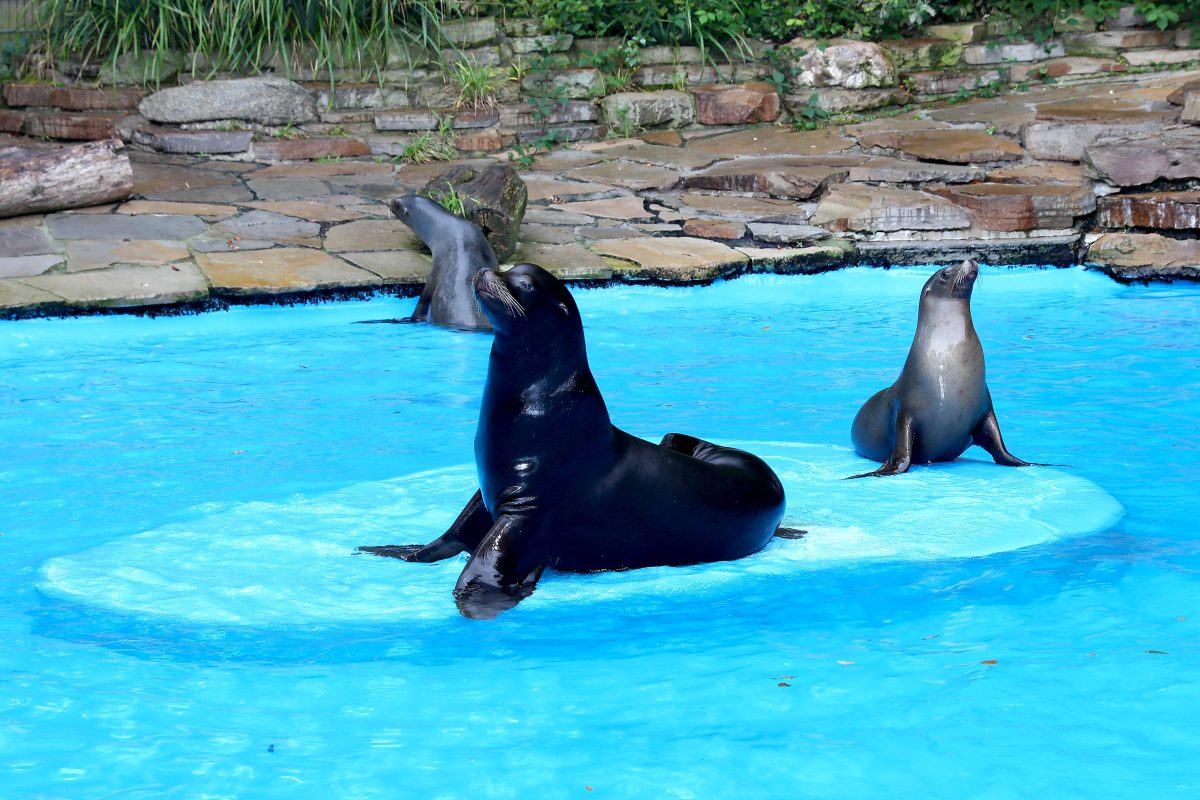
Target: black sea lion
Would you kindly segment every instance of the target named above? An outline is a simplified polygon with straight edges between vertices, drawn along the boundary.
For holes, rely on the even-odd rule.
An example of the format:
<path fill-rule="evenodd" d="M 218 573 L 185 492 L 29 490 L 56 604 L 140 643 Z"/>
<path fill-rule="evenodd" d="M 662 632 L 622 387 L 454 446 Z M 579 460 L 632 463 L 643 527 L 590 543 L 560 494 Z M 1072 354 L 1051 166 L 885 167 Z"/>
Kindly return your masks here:
<path fill-rule="evenodd" d="M 480 269 L 496 267 L 498 262 L 492 247 L 476 225 L 454 214 L 435 201 L 419 195 L 405 195 L 393 199 L 388 205 L 395 216 L 406 224 L 429 247 L 433 257 L 433 266 L 410 322 L 428 321 L 433 324 L 464 330 L 489 330 L 490 325 L 475 301 L 472 292 L 472 280 Z"/>
<path fill-rule="evenodd" d="M 985 449 L 999 465 L 1012 466 L 1032 465 L 1012 455 L 1004 445 L 986 381 L 983 350 L 972 323 L 970 301 L 979 266 L 973 261 L 965 261 L 959 266 L 940 269 L 929 278 L 922 288 L 916 332 L 904 367 L 896 383 L 872 396 L 858 411 L 851 432 L 855 449 L 861 456 L 885 463 L 875 471 L 851 477 L 891 475 L 906 472 L 911 465 L 954 460 L 974 443 Z"/>
<path fill-rule="evenodd" d="M 426 545 L 360 548 L 368 552 L 424 562 L 440 560 L 467 551 L 473 554 L 457 582 L 455 596 L 463 615 L 489 619 L 528 596 L 545 568 L 582 572 L 731 560 L 759 551 L 772 537 L 784 513 L 784 490 L 771 468 L 753 454 L 670 433 L 657 446 L 614 427 L 588 365 L 581 319 L 572 296 L 560 281 L 537 265 L 523 264 L 505 272 L 484 269 L 475 280 L 477 297 L 495 330 L 475 443 L 480 488 L 445 534 Z"/>

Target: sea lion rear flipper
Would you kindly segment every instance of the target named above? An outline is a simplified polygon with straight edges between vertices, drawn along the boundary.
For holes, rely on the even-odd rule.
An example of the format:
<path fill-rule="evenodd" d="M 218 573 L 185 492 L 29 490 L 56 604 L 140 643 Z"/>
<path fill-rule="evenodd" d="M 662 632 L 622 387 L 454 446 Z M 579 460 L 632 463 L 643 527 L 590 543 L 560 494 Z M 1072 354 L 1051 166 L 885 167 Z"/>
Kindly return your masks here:
<path fill-rule="evenodd" d="M 894 438 L 893 449 L 887 461 L 874 471 L 851 476 L 846 479 L 852 479 L 875 476 L 885 476 L 905 473 L 911 465 L 914 445 L 914 435 L 911 416 L 898 410 L 897 414 Z"/>
<path fill-rule="evenodd" d="M 474 551 L 492 526 L 493 520 L 483 503 L 481 491 L 477 490 L 459 515 L 444 534 L 425 545 L 391 545 L 358 547 L 359 551 L 381 556 L 398 558 L 411 562 L 430 563 L 450 558 L 464 551 Z"/>
<path fill-rule="evenodd" d="M 1016 467 L 1033 465 L 1016 457 L 1008 451 L 1003 441 L 994 409 L 990 409 L 971 434 L 973 442 L 981 447 L 989 453 L 997 464 Z"/>
<path fill-rule="evenodd" d="M 431 274 L 423 289 L 413 313 L 409 319 L 412 322 L 422 322 L 427 320 L 428 314 L 433 292 L 432 287 L 433 278 Z"/>
<path fill-rule="evenodd" d="M 462 615 L 475 619 L 491 619 L 516 605 L 531 594 L 544 569 L 544 565 L 526 563 L 522 553 L 528 519 L 517 515 L 501 515 L 475 550 L 471 559 L 460 575 L 454 591 L 456 602 Z"/>

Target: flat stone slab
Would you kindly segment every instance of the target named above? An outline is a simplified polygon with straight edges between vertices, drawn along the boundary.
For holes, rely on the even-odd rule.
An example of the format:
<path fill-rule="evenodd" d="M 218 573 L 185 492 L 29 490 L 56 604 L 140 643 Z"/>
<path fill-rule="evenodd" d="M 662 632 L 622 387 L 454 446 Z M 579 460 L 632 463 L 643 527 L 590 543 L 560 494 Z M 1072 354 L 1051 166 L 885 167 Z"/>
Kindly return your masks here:
<path fill-rule="evenodd" d="M 562 279 L 588 280 L 592 279 L 605 280 L 613 276 L 612 266 L 599 256 L 578 243 L 552 244 L 529 242 L 520 242 L 512 259 L 513 263 L 536 263 Z"/>
<path fill-rule="evenodd" d="M 1158 180 L 1182 180 L 1200 178 L 1200 127 L 1184 126 L 1155 130 L 1133 135 L 1099 137 L 1084 149 L 1083 159 L 1088 175 L 1122 187 L 1146 185 Z"/>
<path fill-rule="evenodd" d="M 527 192 L 527 200 L 531 202 L 546 199 L 556 202 L 588 198 L 617 193 L 616 187 L 611 184 L 580 180 L 567 180 L 539 176 L 523 178 Z"/>
<path fill-rule="evenodd" d="M 216 233 L 238 236 L 243 238 L 319 245 L 321 224 L 265 210 L 255 209 L 217 223 L 212 229 Z"/>
<path fill-rule="evenodd" d="M 1087 262 L 1098 265 L 1107 273 L 1118 280 L 1143 282 L 1144 281 L 1181 279 L 1200 280 L 1200 240 L 1192 239 L 1180 240 L 1156 234 L 1128 233 L 1106 233 L 1090 245 L 1087 256 Z"/>
<path fill-rule="evenodd" d="M 654 215 L 646 211 L 643 199 L 636 196 L 625 196 L 616 198 L 599 200 L 559 203 L 555 203 L 551 207 L 556 210 L 594 217 L 623 220 L 629 222 L 654 222 Z"/>
<path fill-rule="evenodd" d="M 697 119 L 702 125 L 721 125 L 742 124 L 774 121 L 780 114 L 780 97 L 769 84 L 754 81 L 739 85 L 726 85 L 708 84 L 695 87 L 691 90 L 695 99 Z"/>
<path fill-rule="evenodd" d="M 197 254 L 196 260 L 211 284 L 214 293 L 240 295 L 297 293 L 333 289 L 381 286 L 383 281 L 378 274 L 350 265 L 345 261 L 318 250 L 303 248 L 276 248 L 249 252 Z"/>
<path fill-rule="evenodd" d="M 963 164 L 1017 161 L 1024 155 L 1021 146 L 1013 140 L 974 129 L 934 130 L 881 133 L 862 136 L 859 140 L 862 147 L 896 150 L 918 159 Z"/>
<path fill-rule="evenodd" d="M 998 168 L 987 173 L 986 180 L 992 183 L 1011 183 L 1031 185 L 1058 184 L 1081 186 L 1087 184 L 1088 180 L 1081 165 L 1067 162 L 1055 162 L 1035 164 L 1019 164 Z"/>
<path fill-rule="evenodd" d="M 751 234 L 755 239 L 766 242 L 788 244 L 819 241 L 829 238 L 831 234 L 827 229 L 810 225 L 793 225 L 774 223 L 763 223 L 750 223 L 748 227 Z"/>
<path fill-rule="evenodd" d="M 358 220 L 334 226 L 328 229 L 325 234 L 325 249 L 332 253 L 374 251 L 411 251 L 424 249 L 424 244 L 405 224 L 398 220 Z"/>
<path fill-rule="evenodd" d="M 784 198 L 807 199 L 822 191 L 827 185 L 845 180 L 849 173 L 849 165 L 834 166 L 809 159 L 781 157 L 777 158 L 743 158 L 720 164 L 687 176 L 681 181 L 684 188 L 732 192 L 748 192 Z"/>
<path fill-rule="evenodd" d="M 68 306 L 76 308 L 120 308 L 202 301 L 209 297 L 209 286 L 202 272 L 191 261 L 170 265 L 148 266 L 126 266 L 109 269 L 65 274 L 42 275 L 21 280 L 28 285 L 61 298 Z"/>
<path fill-rule="evenodd" d="M 427 281 L 432 270 L 432 259 L 430 255 L 411 251 L 374 251 L 372 252 L 350 252 L 338 254 L 341 258 L 356 266 L 375 274 L 382 279 L 384 285 L 410 285 L 423 284 Z"/>
<path fill-rule="evenodd" d="M 910 96 L 906 90 L 894 87 L 870 89 L 840 89 L 804 90 L 787 96 L 787 103 L 794 108 L 807 106 L 811 100 L 814 106 L 832 115 L 837 115 L 872 110 L 894 105 L 902 105 L 910 100 Z"/>
<path fill-rule="evenodd" d="M 615 275 L 628 279 L 668 280 L 674 282 L 707 282 L 749 266 L 749 257 L 723 244 L 707 240 L 688 237 L 648 237 L 646 238 L 598 241 L 593 246 L 593 252 L 608 257 Z"/>
<path fill-rule="evenodd" d="M 669 168 L 680 171 L 701 169 L 729 156 L 716 153 L 696 151 L 692 148 L 654 144 L 638 141 L 622 143 L 600 150 L 585 153 L 596 163 L 602 159 L 619 159 Z"/>
<path fill-rule="evenodd" d="M 256 160 L 277 161 L 306 160 L 315 160 L 323 158 L 350 158 L 371 155 L 370 147 L 363 140 L 353 137 L 323 137 L 302 139 L 280 139 L 255 142 L 253 148 L 253 156 Z"/>
<path fill-rule="evenodd" d="M 985 69 L 968 70 L 970 71 L 950 70 L 922 71 L 908 74 L 905 79 L 916 94 L 926 96 L 946 95 L 961 91 L 973 91 L 1003 80 L 1003 76 L 998 69 Z"/>
<path fill-rule="evenodd" d="M 527 168 L 530 172 L 543 172 L 560 173 L 570 169 L 597 163 L 604 160 L 605 156 L 599 153 L 568 148 L 564 148 L 540 154 L 535 157 L 532 165 Z"/>
<path fill-rule="evenodd" d="M 849 263 L 855 249 L 853 243 L 845 240 L 835 240 L 824 244 L 807 247 L 764 248 L 756 247 L 737 247 L 737 251 L 749 257 L 751 270 L 757 272 L 769 272 L 777 274 L 815 274 L 836 269 Z"/>
<path fill-rule="evenodd" d="M 43 255 L 57 252 L 57 247 L 50 239 L 42 229 L 33 227 L 12 227 L 10 228 L 0 228 L 0 255 L 15 257 L 18 256 Z"/>
<path fill-rule="evenodd" d="M 115 213 L 135 216 L 144 214 L 194 216 L 210 222 L 228 218 L 238 213 L 237 208 L 231 205 L 165 201 L 136 200 L 123 203 L 115 209 Z"/>
<path fill-rule="evenodd" d="M 1137 122 L 1074 122 L 1040 121 L 1031 123 L 1023 127 L 1021 135 L 1023 144 L 1030 157 L 1044 160 L 1081 161 L 1088 146 L 1103 136 L 1124 136 L 1141 135 L 1157 131 L 1165 125 L 1162 121 L 1148 120 Z"/>
<path fill-rule="evenodd" d="M 172 214 L 152 214 L 144 215 L 68 213 L 48 215 L 45 221 L 46 226 L 53 237 L 59 240 L 86 239 L 90 240 L 113 239 L 130 239 L 183 240 L 207 230 L 207 224 L 196 216 Z"/>
<path fill-rule="evenodd" d="M 187 259 L 190 255 L 188 248 L 183 242 L 171 240 L 105 240 L 71 240 L 66 243 L 67 271 L 74 272 L 105 268 L 115 264 L 140 264 L 157 265 Z"/>
<path fill-rule="evenodd" d="M 707 214 L 735 220 L 746 223 L 755 222 L 773 222 L 785 224 L 805 224 L 811 215 L 813 206 L 786 199 L 683 193 L 672 201 L 683 215 Z"/>
<path fill-rule="evenodd" d="M 1147 122 L 1170 123 L 1177 121 L 1178 109 L 1171 107 L 1156 107 L 1153 103 L 1120 96 L 1104 97 L 1089 96 L 1036 104 L 1036 119 L 1042 120 L 1106 122 Z"/>
<path fill-rule="evenodd" d="M 254 135 L 252 131 L 178 130 L 156 127 L 149 127 L 135 130 L 132 137 L 135 142 L 165 153 L 208 154 L 233 154 L 246 152 L 250 147 Z"/>
<path fill-rule="evenodd" d="M 609 161 L 575 169 L 567 173 L 567 177 L 585 181 L 592 181 L 638 191 L 651 189 L 658 190 L 667 190 L 675 186 L 680 180 L 680 172 L 675 169 L 615 159 Z"/>
<path fill-rule="evenodd" d="M 1076 218 L 1091 213 L 1096 207 L 1095 197 L 1090 188 L 1057 184 L 1038 186 L 1015 184 L 980 183 L 976 184 L 930 189 L 935 193 L 951 200 L 957 205 L 970 209 L 974 214 L 976 227 L 982 230 L 997 231 L 1031 231 L 1041 229 L 1066 229 L 1072 227 Z"/>
<path fill-rule="evenodd" d="M 253 192 L 258 200 L 294 200 L 316 195 L 327 194 L 331 192 L 331 186 L 327 181 L 316 177 L 261 177 L 256 176 L 246 181 L 246 187 Z"/>
<path fill-rule="evenodd" d="M 605 239 L 618 239 L 642 237 L 651 235 L 650 232 L 631 227 L 609 226 L 589 226 L 578 228 L 577 233 L 578 239 L 583 242 Z M 680 229 L 676 226 L 672 226 L 676 230 Z M 538 241 L 534 239 L 530 241 Z"/>
<path fill-rule="evenodd" d="M 683 226 L 683 233 L 688 236 L 712 240 L 740 240 L 746 236 L 746 226 L 742 223 L 730 220 L 710 219 L 701 218 L 686 221 Z"/>
<path fill-rule="evenodd" d="M 269 240 L 260 240 L 246 239 L 241 237 L 224 235 L 214 232 L 191 239 L 188 244 L 193 253 L 219 253 L 270 249 L 276 246 L 276 242 Z"/>
<path fill-rule="evenodd" d="M 396 172 L 392 165 L 365 161 L 340 161 L 325 163 L 276 164 L 253 171 L 252 177 L 258 179 L 288 177 L 323 178 L 350 175 L 391 176 Z M 439 164 L 430 166 L 445 171 L 446 164 Z"/>
<path fill-rule="evenodd" d="M 1073 55 L 1107 57 L 1114 57 L 1131 48 L 1160 48 L 1168 46 L 1174 37 L 1174 31 L 1148 30 L 1113 30 L 1098 32 L 1065 33 L 1062 38 L 1066 53 Z"/>
<path fill-rule="evenodd" d="M 575 241 L 575 236 L 572 226 L 550 225 L 525 221 L 522 225 L 518 239 L 520 241 L 535 242 L 549 244 L 567 244 Z"/>
<path fill-rule="evenodd" d="M 63 309 L 65 305 L 62 298 L 50 292 L 29 285 L 17 279 L 0 279 L 0 317 L 9 318 L 51 312 Z"/>
<path fill-rule="evenodd" d="M 303 124 L 317 119 L 314 94 L 293 82 L 279 77 L 262 76 L 242 79 L 200 81 L 159 91 L 142 100 L 138 107 L 141 115 L 154 122 L 175 124 L 193 122 L 239 119 L 269 125 Z"/>
<path fill-rule="evenodd" d="M 690 141 L 687 148 L 690 152 L 712 154 L 725 158 L 741 156 L 781 156 L 785 155 L 820 156 L 854 148 L 854 141 L 841 135 L 831 128 L 813 131 L 801 131 L 780 127 L 759 127 L 699 138 Z"/>
<path fill-rule="evenodd" d="M 1115 195 L 1100 198 L 1096 224 L 1108 228 L 1148 228 L 1178 230 L 1200 230 L 1200 191 L 1178 191 Z"/>
<path fill-rule="evenodd" d="M 25 277 L 39 275 L 64 262 L 64 256 L 51 254 L 5 257 L 0 257 L 0 278 Z"/>
<path fill-rule="evenodd" d="M 965 48 L 963 54 L 963 62 L 970 65 L 1001 64 L 1016 62 L 1030 62 L 1063 57 L 1068 53 L 1062 42 L 1051 40 L 1043 43 L 1028 42 L 1008 44 L 991 43 L 970 45 Z"/>
<path fill-rule="evenodd" d="M 969 164 L 939 163 L 887 157 L 874 157 L 850 169 L 846 180 L 851 182 L 894 183 L 922 183 L 939 181 L 949 183 L 964 183 L 982 180 L 986 174 L 986 168 Z"/>
<path fill-rule="evenodd" d="M 1033 121 L 1037 117 L 1033 107 L 1005 99 L 978 99 L 960 104 L 928 111 L 929 120 L 956 126 L 967 126 L 981 130 L 992 129 L 998 133 L 1015 137 L 1019 135 L 1023 126 Z"/>
<path fill-rule="evenodd" d="M 296 200 L 292 201 L 259 201 L 245 204 L 249 207 L 315 223 L 330 222 L 343 222 L 362 219 L 365 215 L 361 212 L 328 203 L 318 202 L 307 200 Z"/>
<path fill-rule="evenodd" d="M 812 224 L 833 230 L 867 232 L 911 230 L 948 230 L 969 228 L 973 222 L 970 212 L 939 196 L 921 191 L 860 184 L 840 184 L 832 187 L 818 204 L 811 220 Z"/>
<path fill-rule="evenodd" d="M 690 93 L 674 90 L 660 90 L 648 92 L 618 92 L 605 97 L 600 101 L 605 123 L 615 129 L 630 125 L 640 128 L 668 125 L 675 127 L 683 127 L 695 121 L 695 103 Z"/>

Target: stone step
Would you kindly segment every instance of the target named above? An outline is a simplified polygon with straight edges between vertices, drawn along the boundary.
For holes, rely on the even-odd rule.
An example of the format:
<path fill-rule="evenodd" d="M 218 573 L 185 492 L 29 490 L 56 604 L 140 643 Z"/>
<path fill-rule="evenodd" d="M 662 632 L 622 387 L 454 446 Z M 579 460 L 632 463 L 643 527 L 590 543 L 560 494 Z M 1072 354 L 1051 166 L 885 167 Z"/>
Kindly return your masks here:
<path fill-rule="evenodd" d="M 1123 59 L 1132 67 L 1142 67 L 1176 65 L 1200 61 L 1200 49 L 1152 49 L 1144 50 L 1125 51 L 1121 54 Z"/>
<path fill-rule="evenodd" d="M 689 189 L 752 193 L 784 198 L 807 199 L 817 194 L 827 185 L 845 180 L 853 163 L 865 159 L 858 157 L 844 164 L 831 164 L 798 157 L 765 157 L 740 159 L 696 172 L 684 178 L 682 186 Z"/>
<path fill-rule="evenodd" d="M 1043 43 L 1028 42 L 1008 44 L 998 43 L 977 44 L 968 46 L 963 52 L 963 61 L 970 65 L 984 65 L 1042 61 L 1067 55 L 1063 43 L 1057 40 L 1049 40 Z"/>
<path fill-rule="evenodd" d="M 904 81 L 917 95 L 927 97 L 952 94 L 962 91 L 974 91 L 998 83 L 1004 83 L 1004 77 L 1000 69 L 986 69 L 942 71 L 925 71 L 909 73 L 904 76 Z"/>
<path fill-rule="evenodd" d="M 48 84 L 10 83 L 4 86 L 4 99 L 10 107 L 51 107 L 69 111 L 136 111 L 139 102 L 151 92 L 147 90 L 131 88 L 99 88 L 72 86 L 52 86 Z"/>
<path fill-rule="evenodd" d="M 816 107 L 830 114 L 835 115 L 867 111 L 894 105 L 905 105 L 911 98 L 908 92 L 902 88 L 888 88 L 851 89 L 815 89 L 788 95 L 785 100 L 793 110 L 803 108 L 811 102 Z"/>
<path fill-rule="evenodd" d="M 1200 128 L 1192 126 L 1181 126 L 1163 129 L 1156 129 L 1133 135 L 1100 137 L 1086 147 L 1083 159 L 1089 175 L 1119 187 L 1142 186 L 1161 180 L 1185 180 L 1200 179 Z"/>
<path fill-rule="evenodd" d="M 1011 80 L 1016 83 L 1068 77 L 1124 72 L 1129 66 L 1114 59 L 1082 56 L 1068 56 L 1030 64 L 1014 64 L 1010 69 Z"/>
<path fill-rule="evenodd" d="M 47 111 L 8 111 L 0 116 L 0 130 L 11 133 L 18 133 L 35 138 L 88 141 L 100 140 L 119 137 L 117 124 L 130 116 L 123 112 L 69 112 Z"/>
<path fill-rule="evenodd" d="M 972 217 L 969 211 L 944 198 L 924 191 L 860 184 L 842 184 L 831 187 L 818 204 L 810 223 L 836 231 L 881 232 L 924 230 L 940 231 L 966 229 L 972 225 Z"/>
<path fill-rule="evenodd" d="M 276 139 L 255 142 L 253 146 L 253 156 L 256 160 L 267 161 L 316 160 L 324 158 L 350 158 L 371 155 L 370 147 L 364 140 L 354 137 L 324 137 L 320 138 Z"/>
<path fill-rule="evenodd" d="M 1170 230 L 1200 230 L 1200 191 L 1182 191 L 1178 192 L 1160 192 L 1110 196 L 1101 198 L 1096 222 L 1104 228 L 1150 228 Z"/>
<path fill-rule="evenodd" d="M 1105 233 L 1090 245 L 1087 254 L 1087 261 L 1097 265 L 1114 278 L 1125 281 L 1145 281 L 1155 279 L 1181 279 L 1200 280 L 1200 239 L 1177 239 L 1155 234 L 1127 233 Z"/>
<path fill-rule="evenodd" d="M 164 153 L 193 154 L 229 154 L 244 153 L 249 149 L 254 135 L 252 131 L 183 130 L 153 126 L 146 126 L 133 131 L 134 142 Z"/>
<path fill-rule="evenodd" d="M 1017 161 L 1023 156 L 1020 145 L 1011 139 L 973 129 L 931 129 L 925 130 L 886 132 L 861 136 L 858 141 L 862 147 L 895 150 L 917 159 L 963 164 Z"/>
<path fill-rule="evenodd" d="M 1096 209 L 1096 200 L 1090 188 L 1056 184 L 1038 186 L 1017 184 L 982 183 L 970 185 L 934 188 L 930 191 L 972 211 L 975 219 L 975 227 L 983 230 L 1002 231 L 1033 231 L 1041 229 L 1057 230 L 1072 228 L 1077 217 L 1089 214 Z"/>
<path fill-rule="evenodd" d="M 1171 46 L 1175 31 L 1150 29 L 1148 30 L 1119 30 L 1079 33 L 1068 33 L 1061 35 L 1062 45 L 1068 55 L 1078 56 L 1117 57 L 1122 51 L 1137 48 L 1158 48 Z"/>

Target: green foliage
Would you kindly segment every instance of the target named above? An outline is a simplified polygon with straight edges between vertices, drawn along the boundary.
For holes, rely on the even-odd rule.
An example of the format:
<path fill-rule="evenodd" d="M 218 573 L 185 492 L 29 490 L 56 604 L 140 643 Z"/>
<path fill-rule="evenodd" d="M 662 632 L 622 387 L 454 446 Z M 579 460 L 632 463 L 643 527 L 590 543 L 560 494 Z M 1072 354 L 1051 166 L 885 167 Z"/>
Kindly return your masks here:
<path fill-rule="evenodd" d="M 508 79 L 500 68 L 479 65 L 468 58 L 452 63 L 449 76 L 457 84 L 459 91 L 454 108 L 467 108 L 475 110 L 494 108 L 497 104 L 497 94 L 502 83 Z"/>
<path fill-rule="evenodd" d="M 830 113 L 819 105 L 819 96 L 815 93 L 810 95 L 806 103 L 792 110 L 794 127 L 803 130 L 810 130 L 822 127 L 827 124 L 830 117 Z"/>
<path fill-rule="evenodd" d="M 457 156 L 455 145 L 456 136 L 452 127 L 452 120 L 443 117 L 439 122 L 438 131 L 426 131 L 404 147 L 398 158 L 403 161 L 416 164 L 425 163 L 437 160 L 441 161 L 450 160 Z"/>
<path fill-rule="evenodd" d="M 156 83 L 161 77 L 162 55 L 169 51 L 192 54 L 192 71 L 257 71 L 274 64 L 289 70 L 303 65 L 319 71 L 344 66 L 367 74 L 385 69 L 389 55 L 401 55 L 410 47 L 436 47 L 443 14 L 437 0 L 42 0 L 36 12 L 45 54 L 56 59 L 75 58 L 95 64 L 114 64 L 124 56 L 151 54 L 145 82 Z"/>

